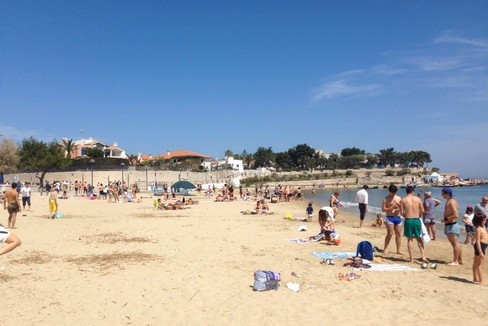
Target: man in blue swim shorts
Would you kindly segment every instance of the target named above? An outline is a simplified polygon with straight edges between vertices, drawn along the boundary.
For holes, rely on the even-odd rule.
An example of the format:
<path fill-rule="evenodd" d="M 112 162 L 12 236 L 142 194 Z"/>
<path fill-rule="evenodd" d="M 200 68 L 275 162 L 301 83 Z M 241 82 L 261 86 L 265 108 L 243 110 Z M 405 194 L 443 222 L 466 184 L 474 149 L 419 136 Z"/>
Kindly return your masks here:
<path fill-rule="evenodd" d="M 400 203 L 401 199 L 396 193 L 398 189 L 395 185 L 391 184 L 388 188 L 389 193 L 384 199 L 382 205 L 382 211 L 386 213 L 386 224 L 387 234 L 385 238 L 384 249 L 384 253 L 388 255 L 388 246 L 394 233 L 395 235 L 396 249 L 397 249 L 396 253 L 401 254 L 400 250 L 401 242 L 401 231 L 402 219 L 400 216 Z"/>
<path fill-rule="evenodd" d="M 422 201 L 418 197 L 414 195 L 414 188 L 410 186 L 406 188 L 407 196 L 401 199 L 400 213 L 405 217 L 404 234 L 407 238 L 407 246 L 409 254 L 410 262 L 413 262 L 413 238 L 417 239 L 418 246 L 422 257 L 422 261 L 428 262 L 425 255 L 424 244 L 421 237 L 422 235 L 422 223 L 420 219 L 423 215 L 424 211 Z"/>
<path fill-rule="evenodd" d="M 457 222 L 458 217 L 459 213 L 457 200 L 453 199 L 453 194 L 451 188 L 446 187 L 442 189 L 442 197 L 446 200 L 443 223 L 445 223 L 445 227 L 444 232 L 446 235 L 453 248 L 453 261 L 447 265 L 458 265 L 463 264 L 462 257 L 462 253 L 461 246 L 458 241 L 458 239 L 460 232 L 460 228 Z"/>

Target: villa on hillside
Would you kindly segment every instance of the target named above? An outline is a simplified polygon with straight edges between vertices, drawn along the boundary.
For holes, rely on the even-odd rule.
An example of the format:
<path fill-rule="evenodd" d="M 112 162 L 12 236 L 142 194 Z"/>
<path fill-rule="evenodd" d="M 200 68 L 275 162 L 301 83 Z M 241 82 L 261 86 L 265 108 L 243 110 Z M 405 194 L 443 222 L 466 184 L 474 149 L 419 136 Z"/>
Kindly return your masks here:
<path fill-rule="evenodd" d="M 140 164 L 146 161 L 151 161 L 162 160 L 168 163 L 182 163 L 190 160 L 202 163 L 202 162 L 210 157 L 206 155 L 193 152 L 186 150 L 178 150 L 174 151 L 169 151 L 164 154 L 154 156 L 145 154 L 139 154 L 137 160 Z"/>
<path fill-rule="evenodd" d="M 128 157 L 124 149 L 122 149 L 115 141 L 112 145 L 108 145 L 98 140 L 91 138 L 87 139 L 75 140 L 73 148 L 71 152 L 71 158 L 86 157 L 90 149 L 98 149 L 104 152 L 104 157 L 109 158 L 121 158 L 126 159 Z"/>

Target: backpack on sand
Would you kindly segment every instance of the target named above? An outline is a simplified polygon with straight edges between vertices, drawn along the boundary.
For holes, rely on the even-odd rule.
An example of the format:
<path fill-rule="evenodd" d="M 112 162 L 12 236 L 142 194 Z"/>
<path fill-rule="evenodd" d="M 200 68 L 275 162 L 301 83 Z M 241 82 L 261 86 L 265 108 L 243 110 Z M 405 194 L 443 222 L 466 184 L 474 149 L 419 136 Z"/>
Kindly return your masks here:
<path fill-rule="evenodd" d="M 360 257 L 364 259 L 366 259 L 373 262 L 374 256 L 373 248 L 372 244 L 368 241 L 362 241 L 358 243 L 357 248 L 356 257 Z"/>

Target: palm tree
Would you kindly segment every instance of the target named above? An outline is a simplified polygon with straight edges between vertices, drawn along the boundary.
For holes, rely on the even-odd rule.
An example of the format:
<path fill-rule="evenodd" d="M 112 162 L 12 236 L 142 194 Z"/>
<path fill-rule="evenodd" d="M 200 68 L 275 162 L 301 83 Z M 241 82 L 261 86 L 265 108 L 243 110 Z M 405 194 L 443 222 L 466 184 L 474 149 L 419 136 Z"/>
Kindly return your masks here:
<path fill-rule="evenodd" d="M 63 139 L 62 141 L 62 145 L 66 152 L 66 157 L 69 159 L 71 159 L 71 155 L 73 148 L 74 150 L 75 143 L 73 139 Z"/>
<path fill-rule="evenodd" d="M 234 155 L 234 154 L 232 150 L 228 149 L 229 150 L 226 150 L 224 154 L 227 158 L 235 156 Z"/>

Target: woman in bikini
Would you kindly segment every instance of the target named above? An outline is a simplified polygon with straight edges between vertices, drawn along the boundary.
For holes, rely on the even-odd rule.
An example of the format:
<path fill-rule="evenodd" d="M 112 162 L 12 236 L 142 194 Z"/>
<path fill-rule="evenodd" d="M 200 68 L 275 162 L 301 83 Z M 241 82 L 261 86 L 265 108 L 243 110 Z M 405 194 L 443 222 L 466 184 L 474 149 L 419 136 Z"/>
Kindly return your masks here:
<path fill-rule="evenodd" d="M 483 213 L 477 212 L 473 219 L 473 225 L 475 226 L 476 230 L 474 248 L 474 252 L 475 254 L 473 264 L 473 282 L 482 286 L 484 282 L 483 277 L 483 265 L 485 253 L 488 246 L 488 233 L 485 227 L 487 218 Z"/>
<path fill-rule="evenodd" d="M 338 198 L 339 196 L 339 192 L 334 192 L 334 194 L 330 196 L 329 206 L 333 209 L 334 213 L 334 217 L 337 218 L 339 207 L 341 206 Z"/>

